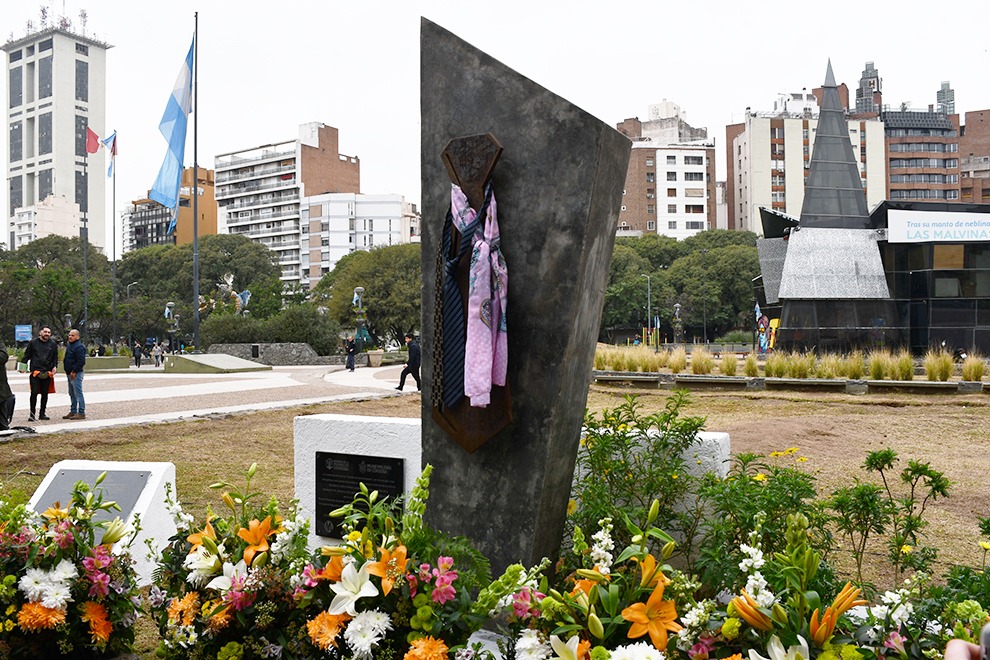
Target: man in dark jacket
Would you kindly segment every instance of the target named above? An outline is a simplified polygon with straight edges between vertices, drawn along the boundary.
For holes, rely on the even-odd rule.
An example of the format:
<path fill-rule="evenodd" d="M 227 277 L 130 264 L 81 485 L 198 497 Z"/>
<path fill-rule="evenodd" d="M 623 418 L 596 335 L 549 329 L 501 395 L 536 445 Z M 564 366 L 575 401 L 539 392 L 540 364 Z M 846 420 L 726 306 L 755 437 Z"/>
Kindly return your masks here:
<path fill-rule="evenodd" d="M 356 344 L 353 336 L 348 336 L 345 343 L 346 363 L 346 368 L 352 372 L 355 370 L 355 366 Z"/>
<path fill-rule="evenodd" d="M 402 392 L 404 385 L 407 374 L 412 376 L 417 385 L 417 390 L 421 389 L 420 375 L 421 353 L 419 344 L 414 340 L 414 336 L 410 333 L 405 333 L 405 342 L 408 347 L 408 355 L 407 362 L 400 376 L 400 384 L 396 389 Z"/>
<path fill-rule="evenodd" d="M 4 345 L 0 342 L 0 431 L 9 429 L 12 419 L 15 402 L 15 398 L 9 386 L 6 368 L 9 356 Z"/>
<path fill-rule="evenodd" d="M 63 367 L 67 377 L 67 385 L 70 397 L 70 412 L 62 419 L 86 419 L 85 404 L 83 393 L 83 385 L 84 367 L 86 360 L 86 351 L 80 340 L 80 332 L 76 329 L 71 329 L 68 334 L 68 340 L 63 361 Z"/>
<path fill-rule="evenodd" d="M 51 339 L 51 329 L 47 326 L 42 326 L 37 337 L 29 342 L 24 355 L 24 361 L 29 364 L 30 404 L 30 410 L 29 421 L 46 420 L 50 419 L 46 414 L 46 410 L 51 379 L 55 377 L 58 357 L 58 347 L 55 341 Z M 41 396 L 39 415 L 35 415 L 37 400 Z"/>

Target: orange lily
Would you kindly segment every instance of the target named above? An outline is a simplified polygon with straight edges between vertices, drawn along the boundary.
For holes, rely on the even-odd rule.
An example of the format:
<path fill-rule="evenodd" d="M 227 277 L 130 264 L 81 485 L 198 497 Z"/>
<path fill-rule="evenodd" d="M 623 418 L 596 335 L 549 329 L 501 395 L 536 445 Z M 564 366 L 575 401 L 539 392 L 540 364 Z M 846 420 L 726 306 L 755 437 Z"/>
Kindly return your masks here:
<path fill-rule="evenodd" d="M 375 575 L 381 578 L 384 595 L 388 595 L 397 580 L 401 580 L 406 575 L 407 551 L 405 545 L 399 545 L 393 552 L 380 547 L 381 557 L 380 561 L 366 564 L 368 573 Z"/>
<path fill-rule="evenodd" d="M 585 640 L 583 639 L 579 642 L 577 651 L 576 656 L 579 660 L 583 660 L 591 650 L 591 644 L 590 640 Z"/>
<path fill-rule="evenodd" d="M 271 525 L 271 516 L 267 516 L 264 520 L 260 522 L 256 519 L 250 521 L 248 529 L 242 528 L 238 531 L 238 537 L 247 542 L 248 546 L 243 553 L 243 557 L 246 564 L 250 566 L 256 554 L 260 552 L 264 552 L 269 549 L 268 536 L 272 534 Z"/>
<path fill-rule="evenodd" d="M 656 559 L 651 554 L 647 554 L 645 558 L 639 562 L 641 570 L 641 587 L 655 587 L 658 582 L 662 581 L 665 585 L 670 583 L 670 581 L 663 572 L 658 570 Z"/>
<path fill-rule="evenodd" d="M 852 607 L 868 604 L 866 600 L 859 598 L 862 589 L 852 587 L 852 583 L 848 582 L 847 583 L 833 601 L 832 608 L 836 614 L 836 619 Z"/>
<path fill-rule="evenodd" d="M 730 604 L 734 606 L 736 613 L 751 626 L 760 630 L 769 631 L 773 630 L 773 623 L 771 619 L 759 610 L 759 604 L 748 595 L 745 590 L 742 590 L 742 595 L 733 599 Z"/>
<path fill-rule="evenodd" d="M 192 544 L 190 551 L 190 555 L 198 546 L 202 545 L 204 536 L 216 542 L 217 540 L 216 533 L 208 518 L 205 525 L 201 532 L 193 533 L 187 537 L 187 541 Z"/>
<path fill-rule="evenodd" d="M 343 567 L 343 556 L 333 556 L 322 570 L 320 577 L 333 582 L 340 582 L 341 580 Z"/>
<path fill-rule="evenodd" d="M 837 614 L 831 607 L 827 607 L 819 622 L 819 611 L 816 607 L 809 622 L 809 627 L 812 640 L 816 646 L 822 647 L 828 639 L 832 636 L 837 620 Z"/>
<path fill-rule="evenodd" d="M 682 626 L 675 621 L 678 616 L 673 601 L 663 601 L 664 582 L 660 581 L 646 603 L 636 603 L 624 609 L 621 613 L 622 618 L 632 623 L 628 634 L 628 638 L 637 638 L 649 633 L 653 645 L 660 651 L 665 651 L 668 641 L 668 631 L 675 632 L 682 630 Z"/>
<path fill-rule="evenodd" d="M 68 507 L 64 509 L 60 509 L 60 502 L 56 501 L 54 504 L 43 512 L 42 516 L 50 520 L 60 520 L 68 517 L 69 511 Z"/>

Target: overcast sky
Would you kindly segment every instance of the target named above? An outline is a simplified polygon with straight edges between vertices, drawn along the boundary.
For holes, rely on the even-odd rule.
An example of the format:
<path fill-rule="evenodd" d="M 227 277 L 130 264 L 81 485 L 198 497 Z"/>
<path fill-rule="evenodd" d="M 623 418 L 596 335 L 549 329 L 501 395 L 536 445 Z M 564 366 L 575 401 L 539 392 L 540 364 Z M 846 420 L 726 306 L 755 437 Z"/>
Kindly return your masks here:
<path fill-rule="evenodd" d="M 956 112 L 990 108 L 990 2 L 971 0 L 942 5 L 872 3 L 732 2 L 658 2 L 613 3 L 588 1 L 496 0 L 489 2 L 390 0 L 241 0 L 234 2 L 98 0 L 5 1 L 0 28 L 2 39 L 23 37 L 27 20 L 38 22 L 40 6 L 49 6 L 50 15 L 68 15 L 78 32 L 80 9 L 88 12 L 87 35 L 108 42 L 107 123 L 100 136 L 118 130 L 117 210 L 145 194 L 157 174 L 166 148 L 157 126 L 192 36 L 194 11 L 199 11 L 200 42 L 198 163 L 212 168 L 213 155 L 295 138 L 299 124 L 318 120 L 339 129 L 341 153 L 361 158 L 362 193 L 398 193 L 419 204 L 419 20 L 427 17 L 612 126 L 627 117 L 647 118 L 648 105 L 666 99 L 679 103 L 692 126 L 707 127 L 719 155 L 718 178 L 724 178 L 724 125 L 741 121 L 744 109 L 771 110 L 778 93 L 820 86 L 830 57 L 837 81 L 855 89 L 866 61 L 874 61 L 883 81 L 884 103 L 928 108 L 944 79 L 956 90 Z M 192 165 L 191 129 L 185 164 Z M 0 140 L 3 158 L 6 163 L 6 140 Z M 7 185 L 0 189 L 5 210 Z"/>

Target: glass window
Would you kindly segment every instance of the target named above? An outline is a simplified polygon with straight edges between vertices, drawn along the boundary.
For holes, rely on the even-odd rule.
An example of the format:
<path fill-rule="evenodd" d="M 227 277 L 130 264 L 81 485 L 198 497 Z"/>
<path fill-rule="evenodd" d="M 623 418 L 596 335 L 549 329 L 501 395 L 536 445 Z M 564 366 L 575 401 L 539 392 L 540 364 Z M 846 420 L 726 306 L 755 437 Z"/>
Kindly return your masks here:
<path fill-rule="evenodd" d="M 700 156 L 684 156 L 684 165 L 704 165 L 704 157 Z"/>
<path fill-rule="evenodd" d="M 9 183 L 9 216 L 13 216 L 16 209 L 21 207 L 23 204 L 23 181 L 21 175 L 17 175 L 10 178 Z"/>
<path fill-rule="evenodd" d="M 76 100 L 86 102 L 88 101 L 88 62 L 81 60 L 76 60 L 75 96 Z"/>
<path fill-rule="evenodd" d="M 52 169 L 45 169 L 38 173 L 38 200 L 42 201 L 52 194 Z"/>
<path fill-rule="evenodd" d="M 685 172 L 685 181 L 691 181 L 698 182 L 704 180 L 704 172 Z"/>
<path fill-rule="evenodd" d="M 668 223 L 668 229 L 671 230 L 675 230 L 678 228 L 678 224 L 676 220 L 669 220 Z"/>
<path fill-rule="evenodd" d="M 20 106 L 22 102 L 23 86 L 23 71 L 22 67 L 16 67 L 9 70 L 9 99 L 10 97 L 9 107 L 13 108 Z"/>
<path fill-rule="evenodd" d="M 671 171 L 670 171 L 666 173 L 666 180 L 669 181 L 677 181 L 677 172 Z"/>
<path fill-rule="evenodd" d="M 677 212 L 677 205 L 675 204 L 670 204 L 668 205 L 667 206 L 667 212 L 672 214 Z"/>
<path fill-rule="evenodd" d="M 23 127 L 22 122 L 18 121 L 10 123 L 9 136 L 9 158 L 10 162 L 20 161 L 23 154 Z"/>
<path fill-rule="evenodd" d="M 655 214 L 655 205 L 649 204 L 651 205 L 647 205 L 647 214 Z"/>
<path fill-rule="evenodd" d="M 88 46 L 83 44 L 77 43 L 75 47 L 77 53 L 84 55 L 88 55 Z"/>
<path fill-rule="evenodd" d="M 650 231 L 655 231 L 656 227 L 656 222 L 651 220 L 647 222 L 647 229 Z"/>
<path fill-rule="evenodd" d="M 86 144 L 86 131 L 88 124 L 87 117 L 77 114 L 75 124 L 75 155 L 81 157 L 87 157 Z"/>
<path fill-rule="evenodd" d="M 88 212 L 88 180 L 87 173 L 82 171 L 75 171 L 75 201 L 79 206 L 80 212 L 84 213 Z"/>
<path fill-rule="evenodd" d="M 654 183 L 655 181 L 655 174 L 651 172 L 646 174 L 646 182 L 649 183 Z"/>
<path fill-rule="evenodd" d="M 9 57 L 9 62 L 19 61 L 22 57 L 22 50 L 18 50 L 10 52 Z"/>
<path fill-rule="evenodd" d="M 39 155 L 48 154 L 52 153 L 52 112 L 39 114 L 38 121 L 38 151 Z"/>
<path fill-rule="evenodd" d="M 672 165 L 676 164 L 676 156 L 674 155 L 669 155 L 666 157 L 666 161 L 668 165 Z"/>
<path fill-rule="evenodd" d="M 654 166 L 654 159 L 652 158 L 647 158 L 645 162 L 646 167 L 650 167 Z"/>
<path fill-rule="evenodd" d="M 53 41 L 51 38 L 40 43 L 38 47 L 39 51 L 51 50 L 53 45 Z"/>
<path fill-rule="evenodd" d="M 670 197 L 675 197 L 677 196 L 677 192 L 676 188 L 668 188 L 667 191 L 667 196 Z"/>
<path fill-rule="evenodd" d="M 48 56 L 38 60 L 38 99 L 52 96 L 52 56 Z"/>

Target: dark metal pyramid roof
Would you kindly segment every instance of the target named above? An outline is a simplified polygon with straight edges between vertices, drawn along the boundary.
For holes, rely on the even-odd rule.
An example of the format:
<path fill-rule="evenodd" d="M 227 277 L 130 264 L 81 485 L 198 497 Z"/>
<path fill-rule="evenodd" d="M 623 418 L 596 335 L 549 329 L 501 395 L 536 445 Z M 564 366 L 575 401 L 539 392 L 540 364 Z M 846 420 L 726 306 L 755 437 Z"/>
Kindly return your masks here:
<path fill-rule="evenodd" d="M 848 127 L 829 60 L 814 146 L 801 213 L 801 226 L 811 228 L 864 228 L 869 226 L 869 215 L 857 159 L 849 139 Z"/>

